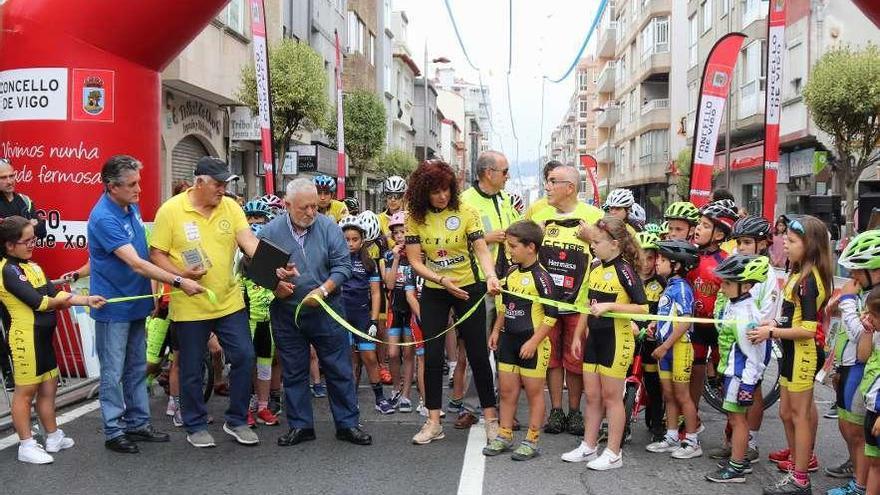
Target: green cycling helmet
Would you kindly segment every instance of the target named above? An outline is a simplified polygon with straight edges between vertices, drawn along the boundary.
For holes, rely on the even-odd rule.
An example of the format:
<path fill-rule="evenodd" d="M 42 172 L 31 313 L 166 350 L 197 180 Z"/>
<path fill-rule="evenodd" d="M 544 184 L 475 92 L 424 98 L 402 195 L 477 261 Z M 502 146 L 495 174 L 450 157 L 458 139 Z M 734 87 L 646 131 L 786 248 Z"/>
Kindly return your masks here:
<path fill-rule="evenodd" d="M 658 235 L 658 236 L 662 234 L 662 230 L 661 226 L 655 223 L 648 223 L 646 224 L 645 224 L 643 229 L 645 233 L 646 232 Z"/>
<path fill-rule="evenodd" d="M 759 256 L 738 254 L 729 257 L 717 265 L 714 272 L 721 279 L 745 283 L 756 283 L 765 282 L 768 277 L 770 266 L 769 259 L 765 256 Z"/>
<path fill-rule="evenodd" d="M 668 221 L 665 221 L 660 224 L 660 227 L 661 231 L 659 235 L 664 235 L 669 234 L 669 225 Z"/>
<path fill-rule="evenodd" d="M 668 206 L 664 213 L 665 220 L 682 220 L 686 221 L 692 225 L 696 225 L 699 221 L 701 215 L 699 209 L 689 201 L 682 201 L 680 202 L 674 202 Z"/>
<path fill-rule="evenodd" d="M 854 237 L 849 243 L 840 255 L 838 262 L 840 265 L 848 270 L 863 270 L 880 269 L 880 230 L 875 229 L 863 232 Z"/>
<path fill-rule="evenodd" d="M 661 241 L 657 234 L 645 231 L 636 234 L 636 239 L 638 244 L 640 248 L 644 250 L 651 249 L 658 249 L 657 243 Z"/>

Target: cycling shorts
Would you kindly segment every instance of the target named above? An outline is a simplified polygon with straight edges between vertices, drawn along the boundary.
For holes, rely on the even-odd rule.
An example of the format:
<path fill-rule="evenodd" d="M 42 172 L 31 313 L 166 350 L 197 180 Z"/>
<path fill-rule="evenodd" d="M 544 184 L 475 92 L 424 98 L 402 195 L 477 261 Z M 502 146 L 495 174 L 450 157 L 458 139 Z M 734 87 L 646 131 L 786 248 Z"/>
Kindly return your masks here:
<path fill-rule="evenodd" d="M 725 376 L 722 387 L 722 394 L 723 403 L 722 407 L 724 411 L 732 413 L 745 414 L 749 408 L 738 404 L 738 397 L 741 381 L 739 378 Z"/>
<path fill-rule="evenodd" d="M 551 357 L 548 365 L 550 369 L 554 369 L 562 367 L 568 372 L 578 375 L 582 374 L 582 369 L 583 355 L 573 356 L 571 350 L 571 345 L 573 341 L 577 324 L 580 318 L 580 314 L 562 314 L 558 315 L 556 323 L 548 335 L 551 345 Z M 582 354 L 585 347 L 585 341 L 582 341 L 581 352 Z"/>
<path fill-rule="evenodd" d="M 880 458 L 880 437 L 873 435 L 872 430 L 874 424 L 879 417 L 877 412 L 871 411 L 866 411 L 864 422 L 865 445 L 864 450 L 866 457 Z"/>
<path fill-rule="evenodd" d="M 394 311 L 388 313 L 387 328 L 387 336 L 400 338 L 402 336 L 412 338 L 412 330 L 409 324 L 411 317 L 411 313 L 406 313 Z"/>
<path fill-rule="evenodd" d="M 546 337 L 539 343 L 533 356 L 527 360 L 520 357 L 521 346 L 527 342 L 532 335 L 512 335 L 505 332 L 501 332 L 496 353 L 498 364 L 498 371 L 518 374 L 523 377 L 543 379 L 546 375 L 551 355 L 551 346 L 550 339 Z"/>
<path fill-rule="evenodd" d="M 645 339 L 640 346 L 640 354 L 642 361 L 643 370 L 647 373 L 657 373 L 659 370 L 658 361 L 654 358 L 652 354 L 659 344 L 656 340 L 651 340 Z"/>
<path fill-rule="evenodd" d="M 12 360 L 14 381 L 16 385 L 35 385 L 56 379 L 60 375 L 52 342 L 55 331 L 55 326 L 32 325 L 28 326 L 13 323 L 8 338 Z"/>
<path fill-rule="evenodd" d="M 633 359 L 635 344 L 634 337 L 628 324 L 625 329 L 606 329 L 590 331 L 586 341 L 583 359 L 584 363 L 582 368 L 584 373 L 596 373 L 613 378 L 625 379 Z"/>
<path fill-rule="evenodd" d="M 715 350 L 715 359 L 718 359 L 718 332 L 716 327 L 712 324 L 694 324 L 690 340 L 693 346 L 694 360 L 694 364 L 699 365 L 706 365 L 710 348 Z"/>
<path fill-rule="evenodd" d="M 694 350 L 691 343 L 682 338 L 677 341 L 672 347 L 658 362 L 659 374 L 661 380 L 670 380 L 675 383 L 689 383 L 691 378 L 692 365 L 694 361 Z"/>
<path fill-rule="evenodd" d="M 270 364 L 275 351 L 274 341 L 272 335 L 269 321 L 261 321 L 249 320 L 249 324 L 251 335 L 258 364 Z M 268 359 L 268 363 L 264 362 Z"/>
<path fill-rule="evenodd" d="M 782 357 L 780 364 L 780 385 L 791 392 L 801 392 L 811 390 L 814 385 L 815 376 L 825 363 L 824 350 L 820 349 L 814 338 L 795 340 L 781 339 Z"/>
<path fill-rule="evenodd" d="M 364 333 L 366 333 L 371 323 L 368 311 L 352 311 L 346 310 L 347 321 L 354 327 Z M 350 332 L 350 339 L 351 345 L 356 347 L 359 352 L 375 351 L 377 347 L 375 342 L 365 339 Z"/>
<path fill-rule="evenodd" d="M 848 422 L 856 424 L 863 424 L 865 415 L 865 397 L 858 389 L 864 373 L 864 364 L 860 363 L 852 366 L 840 366 L 838 369 L 839 380 L 836 392 L 836 401 L 839 417 Z"/>

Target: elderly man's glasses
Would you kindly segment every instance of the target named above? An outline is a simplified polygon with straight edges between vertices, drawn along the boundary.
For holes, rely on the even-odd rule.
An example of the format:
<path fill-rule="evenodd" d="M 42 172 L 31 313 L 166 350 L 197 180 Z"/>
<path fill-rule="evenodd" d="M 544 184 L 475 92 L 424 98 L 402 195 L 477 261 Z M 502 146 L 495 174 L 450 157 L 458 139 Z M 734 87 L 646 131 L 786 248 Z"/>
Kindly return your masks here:
<path fill-rule="evenodd" d="M 509 168 L 500 169 L 498 168 L 491 168 L 489 169 L 498 172 L 500 172 L 502 175 L 507 176 L 509 175 Z"/>
<path fill-rule="evenodd" d="M 546 181 L 550 184 L 550 185 L 555 187 L 556 185 L 561 184 L 573 184 L 573 182 L 572 181 L 556 179 L 555 178 L 551 178 Z"/>

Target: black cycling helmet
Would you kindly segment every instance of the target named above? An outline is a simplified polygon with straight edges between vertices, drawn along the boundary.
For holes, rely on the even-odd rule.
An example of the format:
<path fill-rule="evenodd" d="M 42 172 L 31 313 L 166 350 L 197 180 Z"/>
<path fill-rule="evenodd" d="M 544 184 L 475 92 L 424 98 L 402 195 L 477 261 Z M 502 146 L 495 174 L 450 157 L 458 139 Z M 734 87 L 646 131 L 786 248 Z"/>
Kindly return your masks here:
<path fill-rule="evenodd" d="M 767 239 L 771 237 L 771 227 L 769 223 L 765 218 L 753 215 L 749 215 L 737 221 L 733 226 L 730 238 L 737 239 L 743 237 L 749 237 L 757 239 L 755 240 Z"/>
<path fill-rule="evenodd" d="M 729 235 L 735 222 L 738 220 L 738 215 L 734 205 L 730 206 L 731 200 L 720 200 L 722 201 L 713 202 L 706 205 L 700 211 L 701 215 L 710 219 L 716 227 L 721 229 L 724 233 Z"/>
<path fill-rule="evenodd" d="M 656 243 L 658 254 L 663 256 L 673 261 L 678 262 L 682 265 L 682 271 L 689 271 L 699 264 L 699 256 L 697 247 L 687 241 L 679 240 L 664 240 Z"/>

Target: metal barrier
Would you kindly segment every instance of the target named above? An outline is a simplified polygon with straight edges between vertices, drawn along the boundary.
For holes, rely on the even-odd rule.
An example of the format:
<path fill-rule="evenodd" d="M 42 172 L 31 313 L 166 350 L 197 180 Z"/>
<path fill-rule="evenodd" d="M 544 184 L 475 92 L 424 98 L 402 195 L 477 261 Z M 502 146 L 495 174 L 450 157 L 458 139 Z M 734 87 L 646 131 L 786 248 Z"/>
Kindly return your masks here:
<path fill-rule="evenodd" d="M 94 350 L 94 321 L 88 316 L 86 307 L 72 307 L 67 310 L 57 312 L 57 325 L 53 343 L 60 373 L 58 394 L 56 404 L 60 407 L 94 396 L 97 392 L 100 375 Z M 7 390 L 5 378 L 0 372 L 0 430 L 7 428 L 11 425 L 11 407 L 12 392 Z M 80 293 L 87 293 L 88 281 L 81 281 L 72 287 L 66 280 L 53 280 L 57 290 Z M 8 341 L 8 333 L 4 325 L 0 321 L 0 332 L 4 343 Z M 1 358 L 12 361 L 9 353 Z"/>

